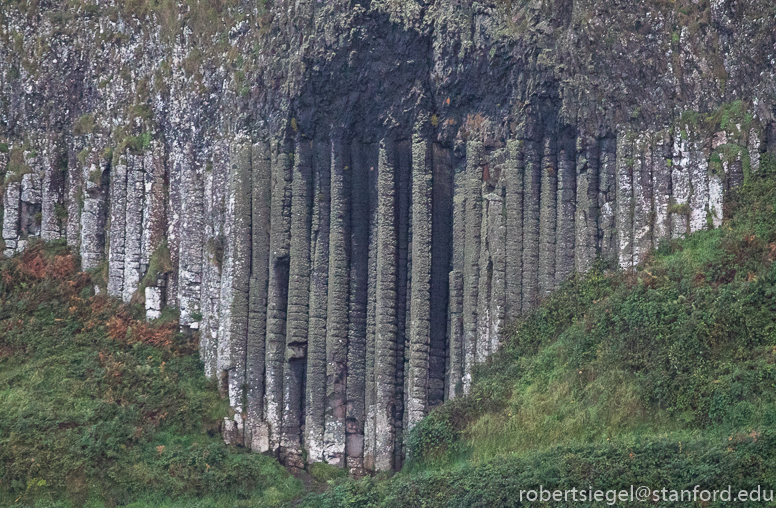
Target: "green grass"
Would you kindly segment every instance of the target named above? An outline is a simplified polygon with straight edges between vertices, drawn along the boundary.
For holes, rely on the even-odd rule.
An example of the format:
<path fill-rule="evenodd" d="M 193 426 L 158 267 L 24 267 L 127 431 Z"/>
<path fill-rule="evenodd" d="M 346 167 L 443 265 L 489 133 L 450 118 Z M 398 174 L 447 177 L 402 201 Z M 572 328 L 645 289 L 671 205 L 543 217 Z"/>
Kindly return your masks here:
<path fill-rule="evenodd" d="M 515 506 L 520 489 L 559 487 L 629 488 L 630 484 L 682 489 L 694 486 L 748 488 L 776 485 L 776 262 L 776 172 L 770 164 L 729 197 L 725 205 L 732 217 L 720 227 L 662 245 L 634 273 L 610 269 L 600 262 L 587 274 L 576 276 L 534 310 L 509 326 L 501 351 L 476 369 L 471 394 L 444 403 L 416 426 L 409 438 L 410 459 L 403 471 L 389 480 L 344 481 L 323 495 L 308 496 L 305 506 L 425 506 Z"/>
<path fill-rule="evenodd" d="M 148 324 L 132 315 L 132 308 L 93 293 L 91 276 L 77 271 L 77 260 L 59 243 L 50 245 L 36 244 L 20 255 L 0 262 L 0 505 L 68 507 L 134 506 L 187 507 L 277 506 L 300 495 L 301 485 L 272 458 L 224 445 L 218 427 L 229 410 L 214 385 L 204 377 L 192 338 L 177 334 L 177 323 L 163 322 Z"/>

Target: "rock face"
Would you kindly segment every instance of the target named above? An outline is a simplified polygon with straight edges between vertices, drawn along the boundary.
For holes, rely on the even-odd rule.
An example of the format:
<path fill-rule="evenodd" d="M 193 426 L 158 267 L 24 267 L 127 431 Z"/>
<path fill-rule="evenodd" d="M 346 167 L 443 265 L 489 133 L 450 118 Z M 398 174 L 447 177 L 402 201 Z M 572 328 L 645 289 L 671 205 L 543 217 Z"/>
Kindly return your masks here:
<path fill-rule="evenodd" d="M 158 318 L 166 307 L 179 308 L 182 328 L 199 333 L 201 357 L 208 375 L 217 379 L 234 412 L 223 424 L 225 440 L 277 456 L 291 468 L 325 460 L 358 475 L 401 467 L 410 429 L 435 406 L 470 389 L 472 369 L 499 348 L 503 327 L 559 287 L 575 271 L 587 271 L 598 259 L 630 270 L 664 241 L 721 224 L 731 190 L 772 165 L 776 151 L 776 8 L 770 1 L 626 2 L 566 0 L 477 3 L 409 0 L 251 3 L 234 0 L 172 4 L 55 2 L 8 3 L 0 14 L 0 172 L 2 176 L 2 250 L 7 257 L 21 250 L 31 238 L 63 239 L 80 254 L 84 267 L 104 276 L 109 295 L 145 305 L 148 319 Z"/>

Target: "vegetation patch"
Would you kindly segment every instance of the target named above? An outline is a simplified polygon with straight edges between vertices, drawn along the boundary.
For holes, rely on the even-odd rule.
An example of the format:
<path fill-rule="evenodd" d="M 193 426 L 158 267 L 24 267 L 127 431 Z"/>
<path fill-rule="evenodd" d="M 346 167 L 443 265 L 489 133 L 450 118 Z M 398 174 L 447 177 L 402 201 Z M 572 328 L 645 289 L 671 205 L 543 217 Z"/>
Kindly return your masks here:
<path fill-rule="evenodd" d="M 21 254 L 0 263 L 0 505 L 68 507 L 85 506 L 278 506 L 300 494 L 301 486 L 272 458 L 226 446 L 219 435 L 219 424 L 229 413 L 228 404 L 220 398 L 216 386 L 204 377 L 193 338 L 178 333 L 178 322 L 148 324 L 130 308 L 101 294 L 95 295 L 93 275 L 78 271 L 78 259 L 60 242 L 49 244 L 35 243 Z"/>

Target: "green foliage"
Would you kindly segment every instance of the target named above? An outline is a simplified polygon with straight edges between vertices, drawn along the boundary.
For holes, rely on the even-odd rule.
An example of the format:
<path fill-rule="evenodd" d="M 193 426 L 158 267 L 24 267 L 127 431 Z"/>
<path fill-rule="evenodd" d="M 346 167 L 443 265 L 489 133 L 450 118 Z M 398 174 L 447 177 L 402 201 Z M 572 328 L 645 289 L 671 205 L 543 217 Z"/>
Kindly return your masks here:
<path fill-rule="evenodd" d="M 668 213 L 671 213 L 681 215 L 690 215 L 691 210 L 689 204 L 685 203 L 680 204 L 674 204 L 670 205 L 668 209 Z"/>
<path fill-rule="evenodd" d="M 136 136 L 126 136 L 119 144 L 119 153 L 123 153 L 128 150 L 131 154 L 140 155 L 150 146 L 151 136 L 151 132 L 146 132 Z"/>
<path fill-rule="evenodd" d="M 6 170 L 5 183 L 16 182 L 20 182 L 25 174 L 29 174 L 33 171 L 26 162 L 25 151 L 25 147 L 17 147 L 9 150 L 9 160 Z"/>
<path fill-rule="evenodd" d="M 412 506 L 470 508 L 526 506 L 526 502 L 520 503 L 520 492 L 535 489 L 572 489 L 629 490 L 631 485 L 644 485 L 659 489 L 692 490 L 695 485 L 711 488 L 726 488 L 730 485 L 734 493 L 742 489 L 753 490 L 759 485 L 769 489 L 776 479 L 776 437 L 772 431 L 759 433 L 737 434 L 718 439 L 707 439 L 684 434 L 673 434 L 665 436 L 634 437 L 602 444 L 580 444 L 534 451 L 521 455 L 506 455 L 482 463 L 467 463 L 455 468 L 397 475 L 390 481 L 381 481 L 370 478 L 338 485 L 326 494 L 309 497 L 302 502 L 303 507 L 316 508 L 369 507 L 402 508 Z M 548 503 L 547 506 L 605 506 L 606 503 L 587 504 L 573 501 L 571 496 L 567 502 Z"/>
<path fill-rule="evenodd" d="M 94 131 L 95 126 L 95 122 L 93 114 L 89 113 L 80 116 L 75 122 L 73 127 L 73 131 L 74 135 L 79 136 L 83 135 L 90 134 Z"/>
<path fill-rule="evenodd" d="M 94 281 L 89 274 L 77 272 L 77 261 L 63 243 L 37 244 L 0 264 L 0 332 L 0 505 L 29 506 L 277 506 L 300 494 L 300 485 L 272 458 L 225 446 L 217 430 L 229 410 L 213 383 L 204 377 L 196 351 L 196 342 L 177 332 L 177 322 L 147 323 L 132 318 L 129 309 L 104 296 L 93 294 Z"/>
<path fill-rule="evenodd" d="M 149 267 L 143 282 L 146 286 L 155 283 L 160 276 L 173 270 L 170 251 L 165 238 L 156 248 L 149 259 Z"/>
<path fill-rule="evenodd" d="M 348 472 L 344 469 L 325 463 L 319 462 L 317 463 L 311 464 L 308 470 L 309 474 L 318 482 L 324 483 L 341 478 L 346 477 Z"/>

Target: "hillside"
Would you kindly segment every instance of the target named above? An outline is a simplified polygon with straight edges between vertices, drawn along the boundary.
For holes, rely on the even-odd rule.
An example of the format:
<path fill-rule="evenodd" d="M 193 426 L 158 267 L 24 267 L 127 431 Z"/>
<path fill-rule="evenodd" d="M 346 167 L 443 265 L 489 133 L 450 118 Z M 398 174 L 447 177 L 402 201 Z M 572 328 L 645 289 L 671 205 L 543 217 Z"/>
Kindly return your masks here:
<path fill-rule="evenodd" d="M 776 214 L 776 167 L 772 164 L 746 182 L 725 204 L 731 218 L 716 229 L 697 232 L 684 239 L 665 243 L 632 273 L 599 265 L 586 274 L 575 276 L 542 304 L 513 324 L 500 351 L 477 369 L 470 395 L 448 401 L 418 424 L 409 439 L 411 462 L 395 477 L 341 482 L 324 495 L 307 498 L 305 506 L 464 507 L 517 506 L 520 489 L 557 488 L 629 489 L 630 485 L 672 489 L 714 488 L 751 489 L 776 483 Z"/>
<path fill-rule="evenodd" d="M 182 329 L 199 333 L 199 353 L 207 379 L 216 379 L 233 415 L 223 428 L 230 442 L 274 457 L 297 472 L 323 462 L 356 476 L 401 470 L 407 456 L 409 430 L 445 400 L 469 392 L 474 369 L 498 349 L 507 324 L 535 308 L 575 273 L 589 271 L 597 258 L 630 270 L 661 244 L 723 222 L 727 196 L 776 152 L 776 2 L 765 0 L 0 0 L 0 171 L 2 222 L 0 249 L 7 256 L 22 252 L 32 240 L 64 240 L 88 271 L 104 266 L 107 295 L 142 306 L 146 317 L 155 319 L 168 307 L 176 308 Z"/>
<path fill-rule="evenodd" d="M 80 273 L 77 258 L 60 242 L 45 244 L 38 242 L 13 258 L 0 260 L 0 506 L 71 507 L 133 506 L 166 507 L 278 506 L 301 493 L 301 485 L 272 458 L 225 445 L 218 430 L 229 410 L 213 383 L 205 378 L 198 356 L 196 342 L 177 332 L 178 324 L 171 316 L 164 316 L 151 325 L 135 317 L 138 308 L 123 305 L 93 288 L 102 281 L 100 272 Z"/>

